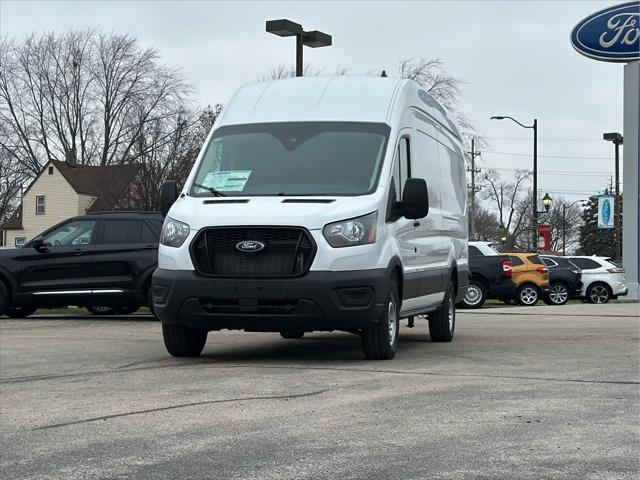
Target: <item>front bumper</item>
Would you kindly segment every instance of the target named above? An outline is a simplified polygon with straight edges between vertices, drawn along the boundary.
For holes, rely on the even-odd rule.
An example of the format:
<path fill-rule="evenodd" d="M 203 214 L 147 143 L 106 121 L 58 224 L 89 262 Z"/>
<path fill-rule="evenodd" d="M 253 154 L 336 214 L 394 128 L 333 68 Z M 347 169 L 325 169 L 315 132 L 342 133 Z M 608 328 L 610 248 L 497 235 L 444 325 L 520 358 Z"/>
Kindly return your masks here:
<path fill-rule="evenodd" d="M 211 330 L 227 329 L 252 331 L 315 330 L 347 330 L 364 328 L 378 321 L 384 306 L 387 293 L 389 274 L 386 269 L 378 269 L 342 272 L 312 271 L 301 277 L 289 278 L 215 278 L 201 276 L 192 271 L 157 269 L 152 280 L 155 313 L 164 324 L 183 324 L 196 328 Z"/>

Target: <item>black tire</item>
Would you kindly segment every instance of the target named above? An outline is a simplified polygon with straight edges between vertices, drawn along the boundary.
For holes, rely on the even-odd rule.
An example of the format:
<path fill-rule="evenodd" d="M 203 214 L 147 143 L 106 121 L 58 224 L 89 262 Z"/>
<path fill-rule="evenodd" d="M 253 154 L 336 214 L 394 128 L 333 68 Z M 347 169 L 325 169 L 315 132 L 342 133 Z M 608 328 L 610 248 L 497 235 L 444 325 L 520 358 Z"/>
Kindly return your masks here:
<path fill-rule="evenodd" d="M 548 305 L 554 306 L 555 305 L 562 305 L 566 304 L 569 300 L 570 295 L 568 286 L 563 282 L 556 282 L 551 284 L 549 293 L 542 298 L 543 302 Z"/>
<path fill-rule="evenodd" d="M 519 305 L 526 306 L 533 306 L 537 303 L 540 298 L 540 289 L 535 285 L 531 283 L 525 283 L 518 288 L 517 293 L 517 301 Z"/>
<path fill-rule="evenodd" d="M 114 315 L 119 313 L 118 307 L 103 306 L 86 306 L 86 309 L 92 314 L 101 316 L 106 315 Z"/>
<path fill-rule="evenodd" d="M 389 284 L 384 308 L 377 323 L 370 326 L 362 331 L 362 344 L 364 353 L 366 358 L 372 360 L 388 360 L 394 358 L 398 345 L 399 318 L 400 306 L 398 299 L 396 280 L 390 280 Z"/>
<path fill-rule="evenodd" d="M 486 301 L 486 288 L 483 283 L 477 280 L 472 279 L 469 283 L 464 299 L 459 304 L 461 308 L 476 309 L 481 308 Z"/>
<path fill-rule="evenodd" d="M 595 282 L 589 286 L 586 291 L 586 298 L 587 302 L 594 304 L 604 304 L 608 303 L 612 296 L 611 288 L 605 283 L 601 282 Z"/>
<path fill-rule="evenodd" d="M 1 316 L 9 303 L 9 290 L 5 284 L 1 279 L 0 282 L 0 314 Z"/>
<path fill-rule="evenodd" d="M 10 307 L 5 307 L 4 314 L 11 318 L 19 319 L 26 318 L 34 313 L 38 308 L 34 306 L 12 306 Z"/>
<path fill-rule="evenodd" d="M 282 338 L 287 339 L 302 339 L 305 333 L 304 331 L 294 330 L 290 330 L 288 331 L 281 331 L 280 334 Z"/>
<path fill-rule="evenodd" d="M 172 356 L 179 357 L 198 357 L 201 353 L 206 343 L 208 331 L 195 329 L 182 325 L 167 325 L 163 324 L 162 327 L 164 341 L 166 349 Z"/>
<path fill-rule="evenodd" d="M 429 329 L 431 340 L 435 342 L 450 342 L 453 338 L 455 330 L 455 322 L 456 312 L 454 287 L 452 282 L 450 282 L 445 295 L 442 306 L 439 310 L 428 315 Z"/>

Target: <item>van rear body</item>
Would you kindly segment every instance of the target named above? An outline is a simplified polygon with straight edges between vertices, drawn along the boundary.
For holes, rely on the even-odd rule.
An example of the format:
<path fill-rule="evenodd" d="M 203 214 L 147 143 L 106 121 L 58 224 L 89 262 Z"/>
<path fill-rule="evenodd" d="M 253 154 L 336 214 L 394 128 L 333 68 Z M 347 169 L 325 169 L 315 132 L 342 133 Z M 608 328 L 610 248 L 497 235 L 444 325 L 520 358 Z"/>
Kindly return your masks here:
<path fill-rule="evenodd" d="M 397 349 L 398 319 L 428 314 L 432 339 L 450 341 L 455 327 L 455 303 L 464 297 L 468 276 L 466 185 L 460 133 L 443 108 L 414 82 L 404 79 L 344 77 L 287 79 L 245 86 L 236 93 L 208 138 L 183 189 L 167 215 L 160 244 L 158 269 L 154 275 L 154 305 L 163 325 L 168 351 L 177 356 L 199 355 L 208 331 L 227 329 L 281 332 L 285 338 L 302 336 L 304 332 L 342 330 L 361 334 L 367 358 L 391 358 Z M 197 338 L 192 348 L 177 348 L 189 339 Z"/>

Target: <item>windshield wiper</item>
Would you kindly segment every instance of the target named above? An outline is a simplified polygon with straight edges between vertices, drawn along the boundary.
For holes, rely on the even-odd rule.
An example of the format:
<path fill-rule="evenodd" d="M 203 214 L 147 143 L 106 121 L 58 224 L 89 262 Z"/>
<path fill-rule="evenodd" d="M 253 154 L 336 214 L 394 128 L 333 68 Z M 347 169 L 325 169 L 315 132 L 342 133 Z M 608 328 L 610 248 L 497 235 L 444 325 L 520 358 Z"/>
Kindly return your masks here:
<path fill-rule="evenodd" d="M 205 189 L 206 190 L 215 196 L 219 197 L 223 197 L 228 196 L 213 187 L 203 185 L 199 183 L 193 183 L 193 186 L 197 188 Z"/>

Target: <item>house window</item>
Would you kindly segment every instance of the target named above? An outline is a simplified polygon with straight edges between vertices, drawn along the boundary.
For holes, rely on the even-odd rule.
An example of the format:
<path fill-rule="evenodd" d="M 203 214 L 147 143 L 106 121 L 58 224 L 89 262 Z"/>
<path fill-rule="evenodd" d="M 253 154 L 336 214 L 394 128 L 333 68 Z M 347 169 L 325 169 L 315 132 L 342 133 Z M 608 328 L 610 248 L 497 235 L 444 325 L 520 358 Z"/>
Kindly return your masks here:
<path fill-rule="evenodd" d="M 36 215 L 44 215 L 45 213 L 45 196 L 36 196 Z"/>
<path fill-rule="evenodd" d="M 53 175 L 54 171 L 53 166 L 49 166 L 48 169 L 48 173 L 49 175 Z"/>
<path fill-rule="evenodd" d="M 21 247 L 25 245 L 26 241 L 26 237 L 16 237 L 15 240 L 15 246 L 17 247 Z"/>

